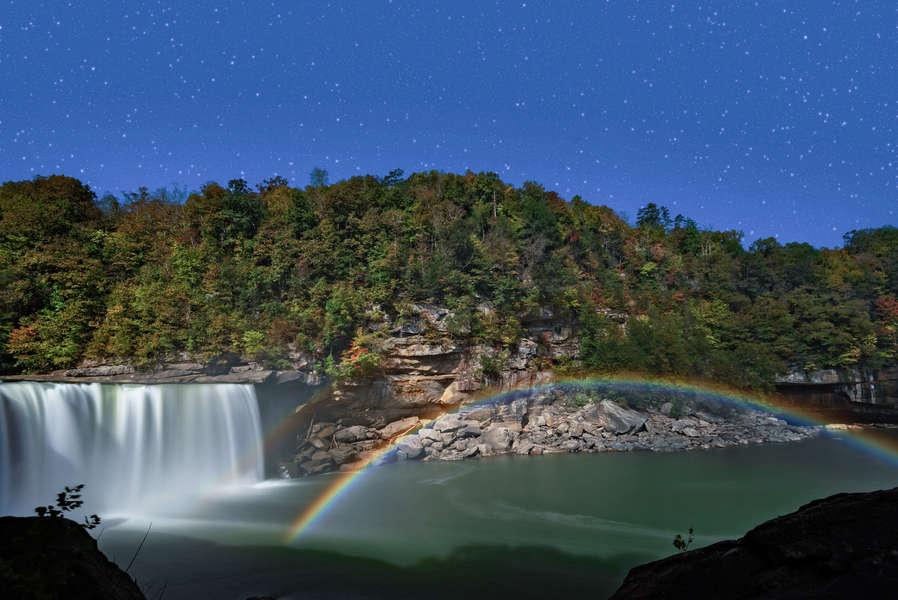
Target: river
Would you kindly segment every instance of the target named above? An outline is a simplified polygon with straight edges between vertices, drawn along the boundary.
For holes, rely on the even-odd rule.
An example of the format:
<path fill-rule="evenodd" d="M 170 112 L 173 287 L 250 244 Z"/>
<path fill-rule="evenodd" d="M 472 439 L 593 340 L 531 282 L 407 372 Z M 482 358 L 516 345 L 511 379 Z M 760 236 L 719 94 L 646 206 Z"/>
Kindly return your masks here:
<path fill-rule="evenodd" d="M 256 594 L 284 598 L 349 597 L 456 597 L 463 594 L 528 597 L 588 590 L 591 597 L 607 597 L 619 584 L 631 566 L 673 553 L 672 538 L 694 527 L 697 546 L 739 536 L 762 521 L 792 511 L 805 502 L 837 492 L 880 489 L 898 485 L 898 466 L 832 436 L 792 443 L 671 453 L 645 452 L 502 457 L 446 463 L 399 462 L 370 469 L 339 495 L 299 537 L 285 543 L 285 535 L 301 513 L 325 492 L 340 475 L 326 475 L 297 480 L 244 482 L 186 493 L 183 473 L 178 473 L 177 489 L 160 490 L 168 501 L 107 509 L 96 531 L 101 549 L 123 567 L 134 561 L 130 570 L 149 598 L 245 598 Z M 130 477 L 130 473 L 106 473 L 107 479 Z M 204 424 L 217 422 L 200 414 L 193 417 Z M 164 477 L 153 481 L 154 486 L 167 486 Z M 228 394 L 245 395 L 245 390 L 231 389 Z M 145 544 L 134 555 L 149 527 Z M 898 442 L 895 431 L 883 433 Z"/>
<path fill-rule="evenodd" d="M 313 597 L 344 591 L 352 595 L 403 586 L 403 580 L 427 581 L 427 576 L 445 586 L 470 575 L 472 585 L 494 586 L 503 578 L 514 595 L 538 595 L 573 582 L 572 588 L 585 584 L 600 598 L 613 592 L 631 566 L 673 553 L 672 538 L 693 526 L 696 546 L 739 536 L 759 522 L 793 510 L 807 501 L 841 491 L 863 491 L 898 486 L 898 468 L 833 438 L 820 438 L 797 443 L 663 454 L 643 452 L 587 455 L 512 456 L 453 463 L 400 463 L 374 468 L 335 501 L 291 548 L 332 552 L 333 556 L 278 551 L 291 523 L 337 476 L 321 476 L 298 481 L 268 482 L 229 490 L 190 506 L 134 518 L 110 528 L 101 540 L 103 550 L 128 558 L 152 520 L 151 534 L 132 572 L 154 590 L 167 584 L 166 598 L 198 597 L 213 589 L 233 599 L 263 593 L 292 598 Z M 444 558 L 430 569 L 391 570 L 388 565 L 413 566 L 424 558 Z M 354 561 L 349 556 L 388 562 L 385 567 Z"/>

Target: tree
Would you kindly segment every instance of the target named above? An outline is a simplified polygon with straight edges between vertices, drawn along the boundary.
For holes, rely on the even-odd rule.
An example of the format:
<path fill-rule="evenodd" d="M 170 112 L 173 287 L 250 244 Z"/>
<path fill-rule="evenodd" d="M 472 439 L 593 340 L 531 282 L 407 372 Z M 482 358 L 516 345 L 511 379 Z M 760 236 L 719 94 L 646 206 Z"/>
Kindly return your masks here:
<path fill-rule="evenodd" d="M 686 552 L 694 540 L 694 529 L 689 527 L 688 534 L 688 538 L 684 538 L 681 534 L 677 534 L 673 540 L 673 544 L 676 549 L 682 552 Z"/>
<path fill-rule="evenodd" d="M 609 371 L 623 369 L 721 379 L 745 387 L 767 389 L 789 364 L 811 368 L 853 365 L 876 368 L 894 360 L 898 350 L 898 229 L 887 227 L 849 232 L 844 249 L 817 249 L 805 244 L 779 244 L 775 239 L 759 240 L 746 253 L 741 232 L 703 229 L 681 214 L 671 222 L 667 209 L 651 202 L 639 211 L 636 228 L 611 209 L 575 197 L 568 202 L 532 181 L 514 188 L 492 173 L 418 173 L 405 178 L 399 168 L 382 177 L 358 175 L 329 186 L 324 169 L 314 170 L 310 187 L 295 189 L 283 177 L 272 177 L 251 188 L 244 179 L 231 179 L 226 187 L 210 182 L 181 202 L 182 193 L 144 189 L 98 202 L 88 186 L 62 175 L 0 185 L 0 346 L 0 367 L 8 371 L 42 371 L 69 367 L 86 358 L 123 358 L 147 366 L 178 351 L 205 357 L 227 352 L 248 353 L 274 365 L 287 363 L 290 351 L 309 351 L 319 363 L 332 354 L 338 362 L 353 339 L 401 319 L 410 305 L 438 302 L 455 314 L 426 335 L 453 335 L 458 341 L 508 347 L 532 326 L 532 319 L 574 323 L 581 366 Z"/>
<path fill-rule="evenodd" d="M 328 174 L 327 170 L 317 167 L 315 167 L 310 173 L 310 184 L 312 187 L 321 188 L 328 186 Z"/>
<path fill-rule="evenodd" d="M 654 203 L 648 203 L 647 205 L 639 209 L 637 213 L 637 226 L 641 228 L 652 229 L 660 229 L 665 230 L 670 226 L 671 222 L 669 211 L 665 206 L 660 207 Z"/>
<path fill-rule="evenodd" d="M 403 170 L 398 168 L 392 170 L 384 177 L 380 181 L 381 185 L 385 188 L 390 188 L 395 185 L 402 180 Z"/>
<path fill-rule="evenodd" d="M 65 512 L 73 511 L 83 505 L 83 500 L 81 500 L 81 492 L 84 488 L 84 484 L 80 484 L 70 488 L 66 486 L 63 491 L 58 494 L 55 505 L 39 506 L 33 510 L 39 517 L 62 518 Z M 84 528 L 89 530 L 97 527 L 101 521 L 100 516 L 93 514 L 86 516 L 81 524 Z"/>
<path fill-rule="evenodd" d="M 102 214 L 95 202 L 96 196 L 88 186 L 73 178 L 56 175 L 49 177 L 36 176 L 32 181 L 7 182 L 0 186 L 0 246 L 9 250 L 33 246 L 56 236 L 65 235 L 74 227 L 78 227 L 100 218 Z"/>

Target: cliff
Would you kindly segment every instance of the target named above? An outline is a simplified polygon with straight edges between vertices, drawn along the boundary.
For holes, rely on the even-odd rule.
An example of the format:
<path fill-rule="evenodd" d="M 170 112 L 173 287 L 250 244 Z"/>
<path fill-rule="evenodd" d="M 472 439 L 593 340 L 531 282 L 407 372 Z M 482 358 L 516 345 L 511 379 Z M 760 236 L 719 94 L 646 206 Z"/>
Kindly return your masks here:
<path fill-rule="evenodd" d="M 898 487 L 892 490 L 855 494 L 839 494 L 809 503 L 792 513 L 761 524 L 739 539 L 721 542 L 633 568 L 612 598 L 616 600 L 660 599 L 671 598 L 792 599 L 893 598 L 898 580 Z"/>
<path fill-rule="evenodd" d="M 381 360 L 375 376 L 340 382 L 333 395 L 342 405 L 372 409 L 387 406 L 398 409 L 440 407 L 461 403 L 484 388 L 503 390 L 552 379 L 558 366 L 576 366 L 581 358 L 581 334 L 576 323 L 543 307 L 537 314 L 518 314 L 522 334 L 515 345 L 502 349 L 470 342 L 466 333 L 451 329 L 455 314 L 443 307 L 416 303 L 400 318 L 392 319 L 382 314 L 366 326 L 367 333 L 379 335 L 376 344 Z M 322 362 L 308 352 L 293 350 L 275 366 L 265 361 L 228 353 L 205 358 L 186 353 L 172 354 L 151 367 L 138 368 L 130 362 L 115 359 L 82 361 L 77 367 L 43 374 L 5 375 L 4 380 L 125 383 L 301 383 L 315 387 L 332 380 L 324 371 Z M 876 370 L 857 367 L 808 371 L 794 368 L 775 376 L 775 387 L 785 400 L 827 409 L 859 405 L 898 406 L 898 365 Z M 605 311 L 602 315 L 623 330 L 629 319 L 628 314 Z M 494 309 L 483 303 L 477 310 L 489 314 Z"/>
<path fill-rule="evenodd" d="M 807 372 L 795 369 L 776 377 L 776 390 L 787 399 L 826 411 L 837 411 L 852 408 L 866 417 L 862 420 L 878 420 L 876 415 L 887 415 L 898 406 L 898 365 L 876 370 L 858 367 L 820 370 Z"/>
<path fill-rule="evenodd" d="M 537 314 L 519 315 L 521 334 L 515 344 L 501 348 L 469 342 L 451 327 L 455 315 L 442 307 L 418 304 L 397 320 L 382 316 L 365 330 L 379 364 L 363 376 L 333 378 L 322 372 L 324 366 L 307 353 L 291 352 L 289 362 L 278 369 L 231 354 L 204 361 L 187 355 L 173 356 L 154 368 L 140 371 L 128 364 L 93 362 L 50 375 L 17 377 L 23 379 L 79 382 L 172 383 L 290 383 L 288 396 L 295 397 L 290 425 L 294 441 L 277 449 L 269 462 L 282 464 L 282 473 L 294 476 L 350 467 L 411 428 L 441 426 L 426 421 L 490 395 L 554 381 L 559 368 L 575 367 L 581 357 L 581 335 L 573 323 L 543 308 Z M 641 406 L 639 414 L 648 424 L 644 431 L 613 432 L 602 428 L 599 404 L 605 397 L 580 398 L 546 395 L 503 406 L 493 406 L 490 414 L 475 414 L 468 429 L 456 427 L 425 439 L 405 457 L 431 459 L 453 459 L 509 452 L 526 453 L 619 450 L 638 448 L 665 450 L 800 439 L 808 432 L 789 429 L 788 423 L 769 423 L 764 416 L 716 416 L 695 404 L 675 408 L 673 415 L 661 411 L 661 404 Z M 809 372 L 793 371 L 776 378 L 780 401 L 818 412 L 822 419 L 833 422 L 898 422 L 898 367 L 876 371 L 858 369 Z M 604 315 L 623 327 L 628 319 L 626 313 Z M 326 383 L 312 401 L 304 402 L 314 388 Z M 486 304 L 477 310 L 490 311 Z"/>

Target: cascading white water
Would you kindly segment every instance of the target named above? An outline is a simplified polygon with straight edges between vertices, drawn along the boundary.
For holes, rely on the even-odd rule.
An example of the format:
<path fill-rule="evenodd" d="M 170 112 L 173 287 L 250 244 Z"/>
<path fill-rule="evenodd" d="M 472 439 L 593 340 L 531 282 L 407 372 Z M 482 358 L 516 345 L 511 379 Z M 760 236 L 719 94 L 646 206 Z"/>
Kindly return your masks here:
<path fill-rule="evenodd" d="M 64 486 L 85 483 L 84 506 L 89 512 L 108 511 L 135 512 L 161 502 L 177 501 L 225 485 L 260 481 L 264 475 L 260 419 L 256 397 L 252 385 L 222 384 L 156 385 L 69 384 L 20 382 L 0 384 L 0 514 L 30 514 L 36 505 L 51 504 Z"/>

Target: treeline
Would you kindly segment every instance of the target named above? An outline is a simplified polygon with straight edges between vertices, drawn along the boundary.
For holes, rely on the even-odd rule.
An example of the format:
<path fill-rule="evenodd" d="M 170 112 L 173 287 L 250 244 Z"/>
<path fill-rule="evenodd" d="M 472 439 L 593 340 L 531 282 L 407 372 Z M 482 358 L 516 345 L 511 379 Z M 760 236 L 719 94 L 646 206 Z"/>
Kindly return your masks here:
<path fill-rule="evenodd" d="M 757 388 L 771 385 L 774 374 L 790 367 L 809 369 L 858 365 L 876 367 L 895 361 L 898 340 L 898 229 L 891 227 L 848 232 L 843 249 L 832 250 L 764 238 L 744 249 L 741 231 L 710 231 L 653 203 L 640 210 L 634 227 L 605 206 L 592 206 L 576 197 L 568 201 L 532 182 L 513 188 L 491 173 L 419 173 L 406 178 L 396 170 L 385 177 L 363 176 L 328 185 L 320 171 L 306 189 L 291 188 L 283 178 L 268 179 L 254 188 L 237 178 L 224 187 L 213 182 L 186 197 L 143 189 L 121 198 L 99 198 L 77 179 L 59 176 L 4 183 L 0 189 L 0 333 L 3 370 L 34 372 L 70 367 L 87 358 L 124 358 L 145 366 L 179 351 L 206 357 L 237 352 L 283 367 L 290 352 L 308 351 L 323 363 L 366 352 L 376 356 L 377 336 L 369 333 L 387 315 L 400 321 L 414 302 L 426 302 L 450 308 L 450 333 L 462 340 L 499 346 L 515 346 L 528 319 L 548 307 L 557 319 L 575 323 L 582 343 L 582 363 L 562 366 L 708 377 Z M 620 326 L 620 312 L 630 317 Z"/>

